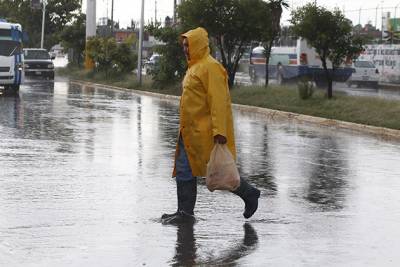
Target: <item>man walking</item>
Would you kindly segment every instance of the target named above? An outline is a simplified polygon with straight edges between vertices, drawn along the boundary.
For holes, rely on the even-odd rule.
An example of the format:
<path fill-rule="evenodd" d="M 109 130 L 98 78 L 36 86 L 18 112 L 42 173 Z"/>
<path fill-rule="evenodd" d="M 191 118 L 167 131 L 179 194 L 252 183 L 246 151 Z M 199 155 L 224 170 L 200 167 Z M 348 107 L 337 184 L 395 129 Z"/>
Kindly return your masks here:
<path fill-rule="evenodd" d="M 188 68 L 182 84 L 183 88 L 180 104 L 180 123 L 178 141 L 175 156 L 175 162 L 173 176 L 176 176 L 178 207 L 175 213 L 162 215 L 162 222 L 168 224 L 177 224 L 187 222 L 194 222 L 194 209 L 197 193 L 197 176 L 206 176 L 206 167 L 209 160 L 211 151 L 215 143 L 226 144 L 232 154 L 236 158 L 232 113 L 227 74 L 223 66 L 210 55 L 208 35 L 205 29 L 199 27 L 181 35 L 183 48 L 188 64 Z M 243 214 L 245 218 L 251 217 L 257 209 L 260 191 L 249 184 L 241 177 L 239 188 L 232 192 L 245 200 L 245 210 Z"/>

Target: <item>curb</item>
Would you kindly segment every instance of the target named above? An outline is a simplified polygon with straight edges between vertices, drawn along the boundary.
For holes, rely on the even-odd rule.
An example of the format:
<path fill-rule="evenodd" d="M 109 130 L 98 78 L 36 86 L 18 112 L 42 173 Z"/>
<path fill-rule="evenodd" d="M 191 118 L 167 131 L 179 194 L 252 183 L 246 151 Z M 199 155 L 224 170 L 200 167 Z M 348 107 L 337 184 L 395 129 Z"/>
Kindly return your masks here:
<path fill-rule="evenodd" d="M 380 89 L 384 89 L 399 90 L 400 88 L 400 84 L 383 83 L 379 83 L 379 87 Z"/>
<path fill-rule="evenodd" d="M 244 112 L 249 112 L 263 115 L 271 119 L 279 118 L 297 122 L 298 123 L 303 123 L 317 125 L 324 127 L 340 129 L 363 133 L 380 137 L 400 140 L 400 130 L 354 123 L 349 122 L 306 115 L 295 113 L 264 108 L 238 104 L 232 104 L 234 109 Z M 89 82 L 76 80 L 71 80 L 70 83 L 74 84 L 99 87 L 100 88 L 132 92 L 139 95 L 144 95 L 166 100 L 177 102 L 181 98 L 178 96 L 168 95 L 132 89 L 130 89 Z"/>

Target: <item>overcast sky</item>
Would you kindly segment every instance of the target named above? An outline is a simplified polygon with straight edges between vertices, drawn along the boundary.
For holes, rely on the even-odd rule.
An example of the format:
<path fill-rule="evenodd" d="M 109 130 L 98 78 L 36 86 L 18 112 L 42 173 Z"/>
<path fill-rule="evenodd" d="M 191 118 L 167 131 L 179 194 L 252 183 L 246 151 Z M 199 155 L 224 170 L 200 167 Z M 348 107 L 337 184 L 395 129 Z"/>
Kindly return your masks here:
<path fill-rule="evenodd" d="M 360 21 L 363 25 L 369 21 L 375 26 L 376 22 L 378 28 L 381 28 L 381 17 L 382 11 L 391 13 L 391 17 L 394 17 L 395 10 L 397 17 L 400 17 L 400 0 L 387 0 L 383 1 L 379 0 L 317 0 L 317 4 L 324 6 L 330 9 L 337 7 L 345 11 L 345 15 L 354 22 L 352 23 L 357 25 Z M 115 21 L 119 21 L 121 27 L 125 27 L 130 24 L 131 19 L 138 21 L 140 20 L 140 10 L 141 0 L 114 0 L 114 15 Z M 155 7 L 157 2 L 157 18 L 163 20 L 167 16 L 173 17 L 173 0 L 145 0 L 145 21 L 154 20 L 155 14 Z M 97 18 L 104 17 L 111 17 L 111 0 L 97 0 Z M 282 24 L 289 25 L 288 20 L 290 17 L 290 12 L 291 8 L 297 8 L 309 2 L 315 2 L 312 0 L 287 0 L 287 1 L 291 7 L 283 13 Z M 360 13 L 360 8 L 362 9 Z"/>

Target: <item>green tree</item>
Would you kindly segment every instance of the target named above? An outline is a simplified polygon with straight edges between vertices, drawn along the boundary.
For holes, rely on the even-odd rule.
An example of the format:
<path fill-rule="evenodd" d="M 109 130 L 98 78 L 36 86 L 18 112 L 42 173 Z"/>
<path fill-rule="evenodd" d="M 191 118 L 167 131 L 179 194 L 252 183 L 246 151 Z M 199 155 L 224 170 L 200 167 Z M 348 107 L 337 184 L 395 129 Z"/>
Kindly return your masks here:
<path fill-rule="evenodd" d="M 322 7 L 317 6 L 313 4 L 308 4 L 292 12 L 292 17 L 291 22 L 293 25 L 293 31 L 296 35 L 305 39 L 314 48 L 320 57 L 328 85 L 327 92 L 328 98 L 332 98 L 333 94 L 332 86 L 333 76 L 337 68 L 348 58 L 354 58 L 363 50 L 361 40 L 352 35 L 352 22 L 344 16 L 340 10 L 336 9 L 332 12 Z M 333 65 L 328 70 L 328 59 Z"/>
<path fill-rule="evenodd" d="M 39 47 L 41 38 L 42 12 L 41 10 L 32 10 L 30 6 L 30 0 L 0 0 L 0 17 L 5 18 L 11 22 L 20 23 L 25 31 L 28 33 L 29 39 L 25 46 L 28 47 Z M 60 41 L 59 35 L 65 26 L 73 20 L 78 15 L 77 11 L 81 8 L 80 0 L 49 0 L 46 7 L 45 26 L 45 31 L 44 46 L 48 49 Z"/>
<path fill-rule="evenodd" d="M 238 64 L 246 48 L 253 40 L 257 40 L 260 34 L 260 30 L 258 21 L 264 18 L 265 14 L 260 13 L 260 7 L 264 2 L 260 0 L 186 0 L 178 7 L 178 14 L 184 30 L 195 28 L 199 26 L 204 27 L 212 38 L 214 38 L 221 58 L 222 63 L 227 71 L 229 79 L 229 86 L 233 87 L 236 72 L 238 68 Z"/>
<path fill-rule="evenodd" d="M 127 43 L 118 44 L 114 38 L 106 37 L 107 38 L 99 37 L 92 37 L 88 39 L 86 46 L 86 53 L 94 60 L 95 64 L 95 71 L 99 72 L 103 72 L 106 76 L 106 78 L 110 78 L 118 76 L 121 74 L 128 73 L 134 69 L 136 65 L 137 61 L 137 56 L 132 50 Z"/>
<path fill-rule="evenodd" d="M 60 35 L 61 43 L 65 50 L 71 49 L 73 50 L 72 64 L 80 66 L 83 64 L 85 46 L 86 32 L 86 15 L 81 13 L 80 13 L 71 25 L 67 25 L 63 30 Z"/>
<path fill-rule="evenodd" d="M 152 74 L 155 86 L 161 88 L 169 85 L 179 81 L 183 76 L 185 72 L 186 64 L 186 60 L 183 52 L 182 47 L 179 41 L 179 37 L 181 32 L 180 28 L 166 27 L 161 27 L 159 23 L 154 23 L 147 26 L 146 29 L 149 33 L 165 44 L 159 45 L 155 47 L 155 51 L 161 55 L 159 64 L 154 70 Z"/>

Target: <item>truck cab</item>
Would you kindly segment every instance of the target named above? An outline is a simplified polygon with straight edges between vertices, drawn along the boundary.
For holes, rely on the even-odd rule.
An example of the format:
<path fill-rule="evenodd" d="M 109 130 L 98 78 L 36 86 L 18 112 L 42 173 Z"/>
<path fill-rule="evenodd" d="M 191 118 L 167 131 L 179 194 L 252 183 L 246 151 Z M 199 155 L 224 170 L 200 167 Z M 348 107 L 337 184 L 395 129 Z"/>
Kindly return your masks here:
<path fill-rule="evenodd" d="M 20 24 L 10 23 L 4 20 L 0 20 L 0 86 L 6 94 L 11 93 L 18 93 L 20 86 L 24 79 L 23 64 L 22 41 L 22 28 Z"/>
<path fill-rule="evenodd" d="M 52 61 L 55 57 L 50 55 L 46 49 L 34 48 L 24 48 L 24 68 L 26 77 L 39 77 L 54 80 L 54 65 Z"/>

